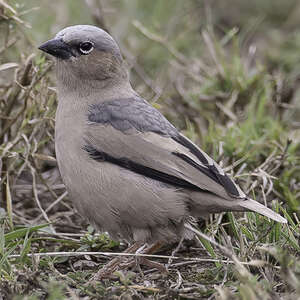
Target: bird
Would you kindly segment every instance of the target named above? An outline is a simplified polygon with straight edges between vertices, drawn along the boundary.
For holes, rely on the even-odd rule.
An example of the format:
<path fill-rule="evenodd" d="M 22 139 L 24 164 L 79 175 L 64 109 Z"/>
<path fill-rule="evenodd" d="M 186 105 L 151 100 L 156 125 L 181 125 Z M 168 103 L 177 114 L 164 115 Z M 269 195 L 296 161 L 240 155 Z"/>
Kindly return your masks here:
<path fill-rule="evenodd" d="M 160 112 L 138 94 L 131 86 L 129 72 L 118 45 L 110 34 L 98 27 L 91 25 L 74 25 L 63 29 L 53 38 L 42 44 L 39 49 L 54 57 L 57 83 L 58 103 L 56 115 L 55 136 L 56 157 L 61 176 L 72 201 L 79 213 L 98 229 L 109 233 L 113 239 L 122 239 L 134 245 L 145 243 L 169 243 L 174 242 L 187 235 L 186 225 L 191 217 L 198 218 L 214 213 L 233 211 L 254 211 L 278 222 L 287 223 L 286 219 L 265 206 L 247 196 L 211 157 L 176 129 Z"/>

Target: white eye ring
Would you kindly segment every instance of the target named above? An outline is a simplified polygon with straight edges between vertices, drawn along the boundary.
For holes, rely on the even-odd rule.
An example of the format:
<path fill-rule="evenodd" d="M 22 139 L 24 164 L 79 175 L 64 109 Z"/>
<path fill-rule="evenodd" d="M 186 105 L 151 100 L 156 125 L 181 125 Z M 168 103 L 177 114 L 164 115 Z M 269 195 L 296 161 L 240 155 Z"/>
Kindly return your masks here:
<path fill-rule="evenodd" d="M 80 43 L 79 48 L 80 53 L 84 55 L 86 55 L 93 51 L 94 47 L 94 44 L 93 43 L 89 41 L 85 41 L 85 42 Z"/>

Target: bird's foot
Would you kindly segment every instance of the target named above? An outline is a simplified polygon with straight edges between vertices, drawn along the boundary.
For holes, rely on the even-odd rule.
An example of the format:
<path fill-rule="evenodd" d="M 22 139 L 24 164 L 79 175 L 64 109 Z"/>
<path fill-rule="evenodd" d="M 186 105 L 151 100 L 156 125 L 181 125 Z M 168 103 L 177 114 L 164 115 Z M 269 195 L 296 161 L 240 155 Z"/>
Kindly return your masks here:
<path fill-rule="evenodd" d="M 150 260 L 144 257 L 127 257 L 122 256 L 115 258 L 108 263 L 96 273 L 88 283 L 89 284 L 96 281 L 101 281 L 102 279 L 110 277 L 114 272 L 118 270 L 122 270 L 137 266 L 138 265 L 145 265 L 157 269 L 163 273 L 167 273 L 167 270 L 164 265 Z M 125 250 L 124 253 L 133 254 L 133 253 L 142 254 L 152 254 L 156 252 L 162 245 L 158 242 L 153 244 L 146 248 L 144 247 L 141 248 L 142 244 L 137 242 L 130 247 Z"/>

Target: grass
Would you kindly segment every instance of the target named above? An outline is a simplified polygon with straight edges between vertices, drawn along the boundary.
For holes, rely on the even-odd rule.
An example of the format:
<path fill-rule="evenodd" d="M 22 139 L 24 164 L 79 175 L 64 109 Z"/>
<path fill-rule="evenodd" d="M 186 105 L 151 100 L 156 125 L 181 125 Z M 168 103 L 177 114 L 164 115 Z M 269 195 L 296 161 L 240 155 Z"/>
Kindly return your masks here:
<path fill-rule="evenodd" d="M 163 1 L 155 1 L 150 6 L 147 0 L 109 3 L 101 0 L 100 10 L 96 9 L 97 2 L 75 4 L 71 1 L 41 2 L 42 11 L 27 10 L 36 5 L 34 1 L 0 1 L 0 149 L 1 171 L 0 246 L 0 298 L 9 299 L 106 299 L 300 299 L 300 224 L 299 220 L 300 188 L 299 74 L 299 40 L 298 19 L 293 17 L 293 12 L 300 8 L 296 1 L 288 3 L 285 11 L 279 3 L 271 13 L 268 9 L 269 0 L 257 2 L 258 12 L 265 14 L 256 20 L 257 11 L 244 4 L 231 0 L 234 8 L 225 12 L 220 3 L 213 9 L 208 2 L 173 0 L 171 8 Z M 111 240 L 107 235 L 98 233 L 73 210 L 57 170 L 54 148 L 54 133 L 56 98 L 51 62 L 36 50 L 37 44 L 53 35 L 53 21 L 49 15 L 54 4 L 60 7 L 61 11 L 73 11 L 76 18 L 62 18 L 56 30 L 72 23 L 94 23 L 106 28 L 117 38 L 130 67 L 134 87 L 157 107 L 185 134 L 213 156 L 253 199 L 269 205 L 288 220 L 288 225 L 281 225 L 254 213 L 222 213 L 196 223 L 196 239 L 185 242 L 170 265 L 168 276 L 143 267 L 143 274 L 135 270 L 118 271 L 113 279 L 91 285 L 85 285 L 99 267 L 121 252 L 126 245 Z M 153 256 L 154 260 L 167 263 L 176 244 Z"/>

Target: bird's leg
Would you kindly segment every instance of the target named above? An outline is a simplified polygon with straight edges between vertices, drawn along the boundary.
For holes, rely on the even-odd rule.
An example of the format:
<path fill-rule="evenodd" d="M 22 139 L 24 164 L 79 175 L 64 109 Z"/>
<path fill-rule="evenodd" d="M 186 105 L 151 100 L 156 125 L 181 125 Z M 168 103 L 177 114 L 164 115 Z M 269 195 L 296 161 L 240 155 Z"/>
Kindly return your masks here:
<path fill-rule="evenodd" d="M 120 256 L 113 259 L 99 270 L 92 278 L 90 281 L 90 282 L 94 281 L 98 281 L 103 279 L 103 278 L 107 277 L 117 270 L 124 259 L 124 256 Z M 132 246 L 128 247 L 124 252 L 125 253 L 129 253 L 131 254 L 136 252 L 142 245 L 142 243 L 140 242 L 135 242 Z"/>
<path fill-rule="evenodd" d="M 139 264 L 144 265 L 157 269 L 163 273 L 167 273 L 167 270 L 164 265 L 157 262 L 153 261 L 150 260 L 145 257 L 138 257 L 138 261 L 133 260 L 127 263 L 120 265 L 120 268 L 123 269 L 130 267 L 132 267 L 138 263 Z M 138 253 L 142 254 L 152 254 L 156 252 L 162 247 L 162 243 L 161 242 L 157 242 L 155 243 L 150 245 L 150 246 L 143 250 Z"/>
<path fill-rule="evenodd" d="M 161 242 L 157 242 L 150 245 L 150 246 L 143 251 L 143 254 L 151 254 L 155 253 L 161 248 L 163 244 Z"/>
<path fill-rule="evenodd" d="M 164 265 L 150 260 L 145 257 L 139 257 L 137 263 L 134 258 L 129 259 L 129 261 L 124 261 L 124 256 L 120 256 L 115 258 L 108 263 L 97 272 L 92 278 L 89 283 L 101 280 L 109 276 L 117 270 L 120 269 L 120 270 L 132 267 L 138 263 L 144 265 L 157 269 L 163 273 L 167 273 L 167 270 Z M 133 254 L 131 253 L 151 254 L 155 253 L 159 249 L 160 249 L 162 245 L 159 241 L 144 249 L 140 247 L 144 244 L 141 242 L 136 242 L 124 251 L 124 253 L 128 253 Z"/>
<path fill-rule="evenodd" d="M 166 268 L 167 270 L 170 266 L 172 262 L 174 257 L 180 249 L 184 240 L 184 237 L 182 237 L 179 242 L 175 249 L 172 251 L 171 256 L 168 261 L 167 266 L 166 264 Z"/>
<path fill-rule="evenodd" d="M 150 260 L 145 257 L 141 257 L 140 260 L 140 264 L 141 264 L 157 269 L 163 273 L 168 273 L 168 272 L 166 268 L 163 264 L 153 261 Z M 160 242 L 156 242 L 144 250 L 143 254 L 153 254 L 157 252 L 162 246 L 163 244 Z"/>

